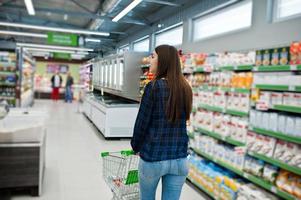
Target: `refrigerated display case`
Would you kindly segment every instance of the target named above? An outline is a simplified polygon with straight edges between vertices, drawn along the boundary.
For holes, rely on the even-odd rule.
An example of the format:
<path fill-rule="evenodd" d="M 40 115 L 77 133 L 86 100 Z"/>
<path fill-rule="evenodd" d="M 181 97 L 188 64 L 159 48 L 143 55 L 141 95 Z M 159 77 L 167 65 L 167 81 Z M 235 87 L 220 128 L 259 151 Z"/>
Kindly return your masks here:
<path fill-rule="evenodd" d="M 94 89 L 99 90 L 103 90 L 104 92 L 112 94 L 129 99 L 137 101 L 139 96 L 139 79 L 141 72 L 139 67 L 141 60 L 147 53 L 141 52 L 124 52 L 126 53 L 112 55 L 107 57 L 94 60 L 93 67 L 93 83 Z"/>
<path fill-rule="evenodd" d="M 128 100 L 122 98 L 107 94 L 102 96 L 100 93 L 90 93 L 86 94 L 83 105 L 83 111 L 84 113 L 98 129 L 102 133 L 105 138 L 123 138 L 132 137 L 134 124 L 138 111 L 139 105 L 137 102 Z"/>

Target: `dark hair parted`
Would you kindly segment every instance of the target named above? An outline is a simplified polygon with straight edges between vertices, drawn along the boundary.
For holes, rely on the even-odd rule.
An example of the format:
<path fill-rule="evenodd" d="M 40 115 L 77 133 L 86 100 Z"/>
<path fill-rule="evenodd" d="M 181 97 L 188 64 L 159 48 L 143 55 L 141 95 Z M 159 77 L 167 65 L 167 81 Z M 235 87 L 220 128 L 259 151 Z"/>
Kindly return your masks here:
<path fill-rule="evenodd" d="M 184 109 L 186 120 L 190 120 L 190 115 L 192 108 L 192 90 L 190 86 L 182 73 L 181 67 L 180 60 L 177 49 L 175 47 L 168 45 L 161 45 L 157 47 L 156 46 L 155 51 L 158 55 L 158 64 L 156 76 L 155 80 L 165 78 L 170 91 L 169 97 L 167 101 L 166 108 L 166 114 L 169 121 L 174 123 L 178 121 L 181 117 L 183 113 L 183 109 Z"/>

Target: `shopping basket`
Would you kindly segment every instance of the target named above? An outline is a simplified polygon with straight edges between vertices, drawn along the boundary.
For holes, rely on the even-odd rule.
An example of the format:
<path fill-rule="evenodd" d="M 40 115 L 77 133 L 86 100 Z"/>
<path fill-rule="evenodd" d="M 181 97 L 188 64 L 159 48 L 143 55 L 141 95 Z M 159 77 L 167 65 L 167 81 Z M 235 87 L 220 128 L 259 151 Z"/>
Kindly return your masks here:
<path fill-rule="evenodd" d="M 125 150 L 127 151 L 113 152 L 102 152 L 101 155 L 103 162 L 103 177 L 105 181 L 112 191 L 114 200 L 138 200 L 139 198 L 138 170 L 138 166 L 139 158 L 132 150 Z"/>

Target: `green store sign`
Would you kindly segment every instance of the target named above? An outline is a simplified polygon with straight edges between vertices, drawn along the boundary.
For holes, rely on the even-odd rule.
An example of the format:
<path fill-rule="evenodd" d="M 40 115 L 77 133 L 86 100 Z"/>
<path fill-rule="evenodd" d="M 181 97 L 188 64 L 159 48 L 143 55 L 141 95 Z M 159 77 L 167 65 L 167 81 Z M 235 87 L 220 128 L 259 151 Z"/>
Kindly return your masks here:
<path fill-rule="evenodd" d="M 48 32 L 47 37 L 47 43 L 50 44 L 56 45 L 69 46 L 78 46 L 78 36 L 74 34 L 66 34 L 60 33 Z"/>
<path fill-rule="evenodd" d="M 53 54 L 53 58 L 58 59 L 63 59 L 70 60 L 71 59 L 71 55 L 68 53 L 62 53 L 54 52 Z"/>

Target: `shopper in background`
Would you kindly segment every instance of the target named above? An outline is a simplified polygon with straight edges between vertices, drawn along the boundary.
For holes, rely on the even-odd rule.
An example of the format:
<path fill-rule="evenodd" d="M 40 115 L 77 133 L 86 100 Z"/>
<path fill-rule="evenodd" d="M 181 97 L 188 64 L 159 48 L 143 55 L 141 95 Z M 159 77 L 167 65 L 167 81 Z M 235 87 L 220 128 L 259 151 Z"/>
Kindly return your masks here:
<path fill-rule="evenodd" d="M 65 102 L 67 102 L 68 104 L 68 102 L 72 103 L 73 98 L 72 91 L 72 86 L 74 82 L 70 72 L 68 72 L 66 81 L 65 92 Z"/>
<path fill-rule="evenodd" d="M 57 101 L 59 98 L 59 88 L 61 87 L 62 83 L 62 78 L 59 73 L 60 72 L 56 71 L 56 74 L 53 75 L 51 79 L 52 87 L 52 94 L 51 96 L 52 100 Z"/>
<path fill-rule="evenodd" d="M 141 200 L 154 200 L 156 195 L 156 191 L 159 180 L 162 179 L 162 200 L 179 200 L 182 188 L 188 173 L 187 159 L 188 151 L 188 138 L 186 128 L 186 122 L 189 120 L 192 107 L 192 90 L 182 74 L 181 70 L 180 61 L 176 48 L 168 45 L 162 45 L 155 48 L 151 56 L 151 64 L 150 71 L 155 74 L 154 80 L 147 84 L 142 99 L 139 111 L 134 128 L 134 132 L 131 144 L 134 151 L 140 155 L 139 168 L 139 179 Z"/>

